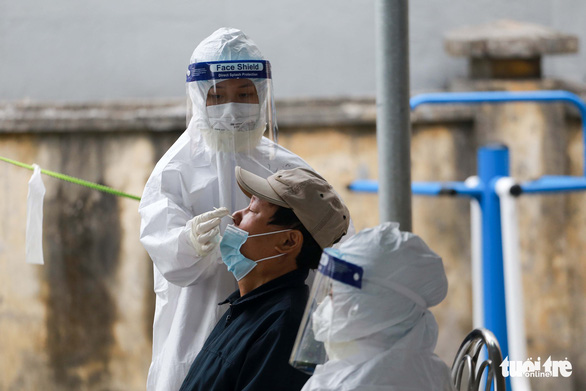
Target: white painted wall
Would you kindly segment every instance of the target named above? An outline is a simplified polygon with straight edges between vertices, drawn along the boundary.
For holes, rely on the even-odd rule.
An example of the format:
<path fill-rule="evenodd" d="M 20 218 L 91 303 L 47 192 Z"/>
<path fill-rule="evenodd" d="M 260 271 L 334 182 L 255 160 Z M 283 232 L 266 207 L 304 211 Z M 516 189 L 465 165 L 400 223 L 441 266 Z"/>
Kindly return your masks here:
<path fill-rule="evenodd" d="M 374 0 L 221 0 L 207 1 L 153 0 L 50 0 L 0 0 L 0 100 L 20 99 L 74 101 L 132 98 L 157 98 L 178 97 L 184 95 L 184 75 L 191 53 L 199 41 L 221 26 L 230 26 L 242 29 L 255 41 L 273 65 L 276 97 L 374 96 L 375 91 L 374 68 Z M 441 89 L 450 78 L 466 75 L 466 60 L 448 56 L 443 49 L 443 33 L 460 26 L 507 18 L 547 25 L 581 37 L 580 54 L 559 56 L 545 61 L 545 73 L 549 76 L 561 76 L 576 81 L 586 82 L 586 24 L 582 22 L 586 11 L 586 0 L 410 0 L 411 84 L 413 92 Z"/>

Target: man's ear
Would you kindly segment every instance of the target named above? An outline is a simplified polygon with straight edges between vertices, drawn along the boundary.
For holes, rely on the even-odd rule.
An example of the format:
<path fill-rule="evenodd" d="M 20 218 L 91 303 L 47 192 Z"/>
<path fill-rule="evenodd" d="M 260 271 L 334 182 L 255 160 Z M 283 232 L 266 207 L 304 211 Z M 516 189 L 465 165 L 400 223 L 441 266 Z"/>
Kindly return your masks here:
<path fill-rule="evenodd" d="M 303 234 L 298 230 L 292 230 L 285 233 L 283 239 L 279 241 L 276 247 L 275 245 L 276 250 L 280 253 L 291 253 L 295 251 L 300 250 L 303 244 Z"/>

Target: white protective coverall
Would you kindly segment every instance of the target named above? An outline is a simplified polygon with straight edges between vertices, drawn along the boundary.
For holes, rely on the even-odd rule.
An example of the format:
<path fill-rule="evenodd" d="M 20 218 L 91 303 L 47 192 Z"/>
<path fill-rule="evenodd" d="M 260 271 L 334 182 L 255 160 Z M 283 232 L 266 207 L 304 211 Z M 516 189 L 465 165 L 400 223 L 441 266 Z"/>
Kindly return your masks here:
<path fill-rule="evenodd" d="M 441 258 L 431 251 L 419 237 L 410 233 L 400 231 L 398 223 L 385 223 L 376 227 L 361 231 L 342 244 L 334 256 L 363 268 L 362 290 L 334 281 L 331 290 L 331 301 L 321 303 L 330 306 L 327 310 L 317 307 L 314 314 L 321 310 L 321 317 L 327 313 L 328 330 L 320 330 L 314 317 L 313 329 L 316 340 L 323 341 L 329 358 L 324 364 L 316 367 L 313 375 L 303 387 L 303 391 L 331 390 L 390 391 L 428 391 L 453 390 L 449 368 L 434 352 L 438 333 L 438 327 L 433 315 L 427 308 L 436 305 L 444 299 L 447 293 L 447 281 Z"/>
<path fill-rule="evenodd" d="M 158 162 L 147 183 L 140 204 L 141 225 L 140 240 L 154 262 L 154 290 L 156 294 L 156 306 L 154 320 L 152 361 L 147 382 L 147 391 L 170 391 L 179 389 L 191 365 L 211 331 L 227 307 L 217 305 L 237 288 L 236 280 L 222 261 L 218 247 L 205 257 L 198 256 L 190 240 L 191 219 L 216 207 L 226 207 L 231 212 L 247 207 L 249 200 L 236 185 L 234 169 L 237 165 L 260 176 L 267 177 L 278 170 L 309 166 L 300 158 L 261 135 L 267 127 L 273 127 L 274 111 L 269 78 L 251 79 L 258 93 L 260 115 L 257 123 L 239 131 L 217 130 L 209 122 L 205 96 L 217 80 L 202 80 L 190 81 L 188 72 L 188 91 L 192 106 L 192 116 L 187 129 Z M 204 65 L 208 67 L 209 62 L 259 60 L 264 58 L 254 43 L 238 29 L 222 28 L 201 42 L 193 53 L 190 65 Z M 224 218 L 221 225 L 221 233 L 231 220 Z"/>

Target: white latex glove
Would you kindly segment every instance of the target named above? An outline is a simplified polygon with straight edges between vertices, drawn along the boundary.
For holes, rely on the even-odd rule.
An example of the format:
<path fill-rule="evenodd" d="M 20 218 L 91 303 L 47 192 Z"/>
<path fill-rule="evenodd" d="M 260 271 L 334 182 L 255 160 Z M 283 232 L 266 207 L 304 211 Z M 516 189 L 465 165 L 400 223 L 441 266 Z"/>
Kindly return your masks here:
<path fill-rule="evenodd" d="M 206 256 L 217 246 L 220 240 L 220 229 L 219 227 L 221 218 L 226 216 L 230 213 L 227 208 L 223 207 L 199 215 L 187 222 L 187 225 L 190 229 L 190 238 L 193 246 L 198 256 Z"/>

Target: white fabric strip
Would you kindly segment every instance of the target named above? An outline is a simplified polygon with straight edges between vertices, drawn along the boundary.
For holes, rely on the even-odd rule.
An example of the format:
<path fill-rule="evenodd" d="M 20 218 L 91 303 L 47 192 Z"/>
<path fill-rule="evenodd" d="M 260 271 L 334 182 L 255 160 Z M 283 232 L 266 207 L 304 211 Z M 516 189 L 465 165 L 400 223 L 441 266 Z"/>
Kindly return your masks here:
<path fill-rule="evenodd" d="M 42 230 L 43 218 L 43 204 L 45 192 L 45 188 L 41 176 L 41 170 L 39 165 L 33 164 L 34 171 L 28 183 L 27 212 L 26 231 L 26 252 L 25 257 L 26 263 L 44 265 L 43 250 Z"/>

